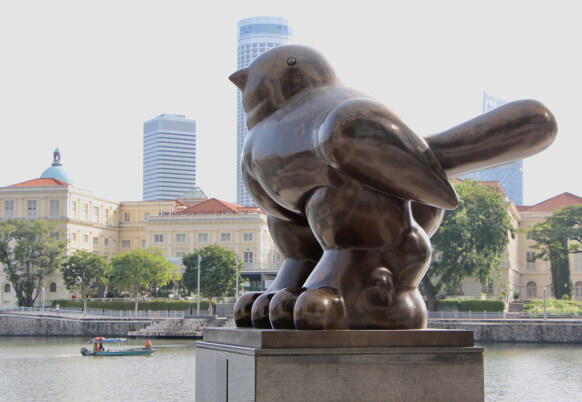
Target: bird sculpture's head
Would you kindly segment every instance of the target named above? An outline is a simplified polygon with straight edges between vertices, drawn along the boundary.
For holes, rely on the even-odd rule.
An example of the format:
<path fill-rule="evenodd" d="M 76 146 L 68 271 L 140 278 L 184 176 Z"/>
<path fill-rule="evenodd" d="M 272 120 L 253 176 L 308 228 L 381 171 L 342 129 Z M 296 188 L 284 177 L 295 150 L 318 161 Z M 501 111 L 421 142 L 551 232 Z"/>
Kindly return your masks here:
<path fill-rule="evenodd" d="M 242 101 L 246 114 L 247 125 L 249 129 L 257 124 L 281 107 L 291 98 L 299 93 L 311 88 L 339 82 L 332 68 L 322 55 L 309 47 L 297 45 L 287 45 L 273 48 L 257 57 L 249 66 L 234 73 L 228 78 L 242 91 Z"/>

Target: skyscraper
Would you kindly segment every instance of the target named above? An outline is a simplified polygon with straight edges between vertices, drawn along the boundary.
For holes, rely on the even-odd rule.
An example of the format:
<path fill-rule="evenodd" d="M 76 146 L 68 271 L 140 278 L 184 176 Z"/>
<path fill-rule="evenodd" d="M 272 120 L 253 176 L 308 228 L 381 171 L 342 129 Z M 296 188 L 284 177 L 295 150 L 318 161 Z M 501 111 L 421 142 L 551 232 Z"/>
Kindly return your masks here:
<path fill-rule="evenodd" d="M 173 200 L 196 186 L 196 121 L 188 119 L 181 115 L 163 114 L 144 122 L 143 153 L 143 201 L 162 200 Z"/>
<path fill-rule="evenodd" d="M 292 29 L 289 27 L 286 19 L 278 17 L 255 17 L 242 20 L 238 22 L 237 31 L 238 42 L 237 51 L 237 69 L 241 69 L 247 67 L 252 61 L 252 60 L 265 51 L 273 47 L 289 43 L 292 37 Z M 240 91 L 237 91 L 237 200 L 237 204 L 245 206 L 255 205 L 255 203 L 246 190 L 242 177 L 240 168 L 242 148 L 247 134 L 247 129 L 244 110 L 242 106 Z"/>
<path fill-rule="evenodd" d="M 463 176 L 482 181 L 499 181 L 504 189 L 509 199 L 516 205 L 523 205 L 523 161 L 522 160 L 494 168 L 476 172 Z M 483 113 L 487 112 L 508 102 L 492 96 L 484 92 L 483 97 Z"/>

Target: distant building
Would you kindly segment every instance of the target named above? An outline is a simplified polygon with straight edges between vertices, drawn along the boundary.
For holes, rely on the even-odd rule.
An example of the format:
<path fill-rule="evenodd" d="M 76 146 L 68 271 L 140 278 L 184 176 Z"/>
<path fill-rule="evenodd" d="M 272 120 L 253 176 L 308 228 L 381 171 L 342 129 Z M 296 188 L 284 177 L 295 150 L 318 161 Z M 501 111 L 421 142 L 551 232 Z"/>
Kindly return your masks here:
<path fill-rule="evenodd" d="M 508 197 L 515 205 L 519 205 L 523 204 L 523 160 L 515 162 L 494 168 L 476 172 L 463 176 L 463 178 L 470 178 L 482 181 L 499 181 L 503 187 Z M 483 97 L 483 114 L 508 102 L 492 96 L 484 92 Z"/>
<path fill-rule="evenodd" d="M 143 145 L 143 201 L 166 200 L 173 200 L 196 186 L 196 121 L 188 119 L 181 115 L 163 114 L 144 122 Z"/>
<path fill-rule="evenodd" d="M 292 37 L 292 29 L 289 27 L 286 19 L 277 17 L 254 17 L 238 21 L 237 32 L 238 43 L 237 48 L 237 69 L 245 68 L 259 55 L 271 48 L 281 45 L 288 44 Z M 244 142 L 248 132 L 245 119 L 245 113 L 241 101 L 241 95 L 239 90 L 237 90 L 237 163 L 236 167 L 237 179 L 237 203 L 244 206 L 257 205 L 248 193 L 242 178 L 240 166 L 241 164 L 241 155 Z"/>
<path fill-rule="evenodd" d="M 207 197 L 199 187 L 178 194 L 180 199 L 169 200 L 116 202 L 97 197 L 90 191 L 75 187 L 57 178 L 43 177 L 0 188 L 0 223 L 10 219 L 50 219 L 58 222 L 58 232 L 54 234 L 66 242 L 67 256 L 80 249 L 110 259 L 113 255 L 135 249 L 145 249 L 151 246 L 160 248 L 167 259 L 182 269 L 181 260 L 183 255 L 211 244 L 217 244 L 236 253 L 242 261 L 241 274 L 246 280 L 241 284 L 245 290 L 264 290 L 274 278 L 282 262 L 282 258 L 272 240 L 268 228 L 266 214 L 257 207 L 246 207 Z M 61 274 L 56 272 L 45 279 L 45 301 L 67 298 L 72 296 L 63 283 Z M 17 302 L 13 287 L 0 266 L 0 305 L 13 305 Z M 66 175 L 61 164 L 57 173 Z"/>

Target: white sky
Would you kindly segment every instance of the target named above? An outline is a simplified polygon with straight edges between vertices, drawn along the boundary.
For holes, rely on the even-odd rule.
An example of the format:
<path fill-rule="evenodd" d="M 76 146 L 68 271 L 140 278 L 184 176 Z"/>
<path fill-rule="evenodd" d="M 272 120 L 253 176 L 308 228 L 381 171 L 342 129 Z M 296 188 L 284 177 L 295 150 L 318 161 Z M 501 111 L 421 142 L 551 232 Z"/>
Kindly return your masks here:
<path fill-rule="evenodd" d="M 236 24 L 239 19 L 261 15 L 286 17 L 294 31 L 294 42 L 313 46 L 327 55 L 343 83 L 367 93 L 386 104 L 421 136 L 441 131 L 481 114 L 483 91 L 507 100 L 533 98 L 544 102 L 556 116 L 559 127 L 558 139 L 548 150 L 525 161 L 524 186 L 525 204 L 533 204 L 566 191 L 582 196 L 580 172 L 582 142 L 580 124 L 582 86 L 580 48 L 582 30 L 575 2 L 485 1 L 376 2 L 361 0 L 344 5 L 339 2 L 293 1 L 97 1 L 0 1 L 0 109 L 3 151 L 0 160 L 0 187 L 38 177 L 51 164 L 54 147 L 60 147 L 64 167 L 78 187 L 89 189 L 99 196 L 114 200 L 142 200 L 142 122 L 163 113 L 182 114 L 197 121 L 197 183 L 209 196 L 235 202 L 236 128 L 236 91 L 227 78 L 236 68 Z"/>

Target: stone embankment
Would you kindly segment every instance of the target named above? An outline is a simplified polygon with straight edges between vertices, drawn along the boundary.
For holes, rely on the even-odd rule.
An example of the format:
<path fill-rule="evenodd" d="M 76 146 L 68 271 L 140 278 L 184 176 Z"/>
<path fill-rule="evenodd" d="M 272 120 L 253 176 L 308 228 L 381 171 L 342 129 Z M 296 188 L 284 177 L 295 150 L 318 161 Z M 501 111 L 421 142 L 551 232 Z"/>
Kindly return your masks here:
<path fill-rule="evenodd" d="M 1 313 L 0 318 L 0 336 L 75 336 L 92 337 L 96 336 L 113 337 L 139 336 L 148 337 L 200 337 L 204 328 L 210 326 L 235 326 L 232 319 L 212 317 L 175 319 L 145 319 L 84 317 L 60 315 L 11 313 Z"/>
<path fill-rule="evenodd" d="M 514 320 L 508 319 L 469 321 L 461 319 L 430 319 L 428 325 L 429 328 L 440 329 L 456 329 L 473 330 L 475 341 L 480 342 L 539 343 L 563 343 L 582 344 L 582 320 L 576 319 L 535 320 L 523 319 L 518 319 Z"/>
<path fill-rule="evenodd" d="M 166 320 L 159 320 L 146 327 L 136 331 L 130 331 L 127 336 L 144 337 L 191 337 L 202 338 L 203 328 L 210 327 L 235 327 L 234 320 L 220 317 L 191 318 Z"/>

